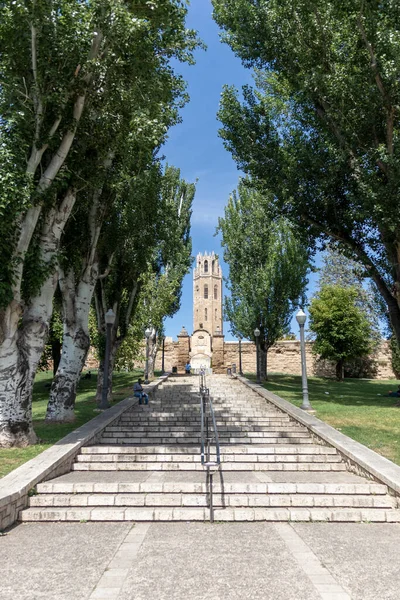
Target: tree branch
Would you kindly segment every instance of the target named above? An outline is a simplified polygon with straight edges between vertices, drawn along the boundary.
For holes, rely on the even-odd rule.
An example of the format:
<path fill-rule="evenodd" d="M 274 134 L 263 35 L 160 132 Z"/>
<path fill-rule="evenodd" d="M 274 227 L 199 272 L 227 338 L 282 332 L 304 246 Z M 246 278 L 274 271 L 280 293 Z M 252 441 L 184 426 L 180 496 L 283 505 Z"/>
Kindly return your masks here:
<path fill-rule="evenodd" d="M 133 306 L 134 301 L 137 294 L 138 287 L 138 283 L 135 281 L 131 292 L 127 309 L 126 313 L 125 320 L 126 329 L 128 329 L 131 317 Z"/>
<path fill-rule="evenodd" d="M 379 91 L 384 101 L 387 111 L 387 130 L 386 134 L 387 138 L 387 147 L 389 155 L 393 155 L 393 136 L 395 113 L 395 108 L 392 103 L 390 95 L 386 89 L 381 76 L 378 66 L 377 58 L 371 43 L 369 41 L 364 27 L 362 21 L 362 15 L 360 14 L 357 19 L 358 26 L 360 33 L 371 59 L 371 68 L 375 76 L 375 80 Z"/>

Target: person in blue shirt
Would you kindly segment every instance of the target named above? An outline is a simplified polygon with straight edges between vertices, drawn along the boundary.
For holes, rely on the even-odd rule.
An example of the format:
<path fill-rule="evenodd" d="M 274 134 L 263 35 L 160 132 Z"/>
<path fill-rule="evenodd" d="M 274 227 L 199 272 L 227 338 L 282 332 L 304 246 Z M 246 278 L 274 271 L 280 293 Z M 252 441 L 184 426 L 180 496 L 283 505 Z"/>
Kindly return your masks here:
<path fill-rule="evenodd" d="M 146 394 L 143 390 L 142 384 L 142 380 L 139 378 L 137 382 L 134 385 L 133 392 L 134 390 L 134 396 L 139 398 L 139 404 L 142 404 L 144 400 L 144 404 L 148 405 L 148 394 Z"/>
<path fill-rule="evenodd" d="M 189 361 L 188 361 L 185 366 L 185 373 L 188 375 L 192 374 L 191 373 L 191 366 Z"/>

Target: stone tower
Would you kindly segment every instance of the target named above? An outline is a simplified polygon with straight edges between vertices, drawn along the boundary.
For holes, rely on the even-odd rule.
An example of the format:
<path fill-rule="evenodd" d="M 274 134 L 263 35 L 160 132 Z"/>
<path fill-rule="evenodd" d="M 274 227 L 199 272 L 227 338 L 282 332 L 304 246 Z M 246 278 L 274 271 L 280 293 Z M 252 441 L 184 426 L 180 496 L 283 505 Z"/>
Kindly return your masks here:
<path fill-rule="evenodd" d="M 196 266 L 194 270 L 194 331 L 201 329 L 206 331 L 212 336 L 222 334 L 223 321 L 222 316 L 222 271 L 217 258 L 214 252 L 210 254 L 203 254 L 199 253 L 196 258 Z"/>

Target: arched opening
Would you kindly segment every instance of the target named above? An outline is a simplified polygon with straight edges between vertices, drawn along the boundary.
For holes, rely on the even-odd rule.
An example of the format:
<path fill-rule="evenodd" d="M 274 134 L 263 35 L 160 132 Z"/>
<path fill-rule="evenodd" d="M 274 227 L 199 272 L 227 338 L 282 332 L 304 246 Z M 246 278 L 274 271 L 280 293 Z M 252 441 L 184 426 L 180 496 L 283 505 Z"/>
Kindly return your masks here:
<path fill-rule="evenodd" d="M 206 259 L 204 262 L 204 273 L 208 273 L 208 262 Z"/>
<path fill-rule="evenodd" d="M 209 320 L 208 319 L 208 312 L 206 307 L 205 309 L 205 321 Z"/>
<path fill-rule="evenodd" d="M 218 287 L 216 284 L 214 287 L 214 299 L 217 300 L 218 296 Z"/>
<path fill-rule="evenodd" d="M 217 309 L 215 309 L 215 321 L 219 320 L 218 319 L 217 313 Z"/>
<path fill-rule="evenodd" d="M 215 267 L 215 260 L 213 260 L 212 263 L 212 273 L 214 273 Z"/>
<path fill-rule="evenodd" d="M 208 285 L 204 285 L 204 299 L 208 299 Z"/>

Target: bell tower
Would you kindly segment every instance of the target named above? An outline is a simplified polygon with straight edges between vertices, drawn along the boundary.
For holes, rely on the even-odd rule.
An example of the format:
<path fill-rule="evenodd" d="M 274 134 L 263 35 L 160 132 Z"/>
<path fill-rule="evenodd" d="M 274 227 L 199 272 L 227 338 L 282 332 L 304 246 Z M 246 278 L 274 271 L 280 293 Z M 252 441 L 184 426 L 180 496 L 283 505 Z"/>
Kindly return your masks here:
<path fill-rule="evenodd" d="M 199 253 L 196 258 L 196 266 L 194 270 L 194 291 L 193 295 L 194 301 L 194 331 L 201 329 L 206 331 L 212 336 L 223 333 L 222 304 L 222 271 L 217 257 L 213 251 L 211 254 L 204 254 Z"/>

